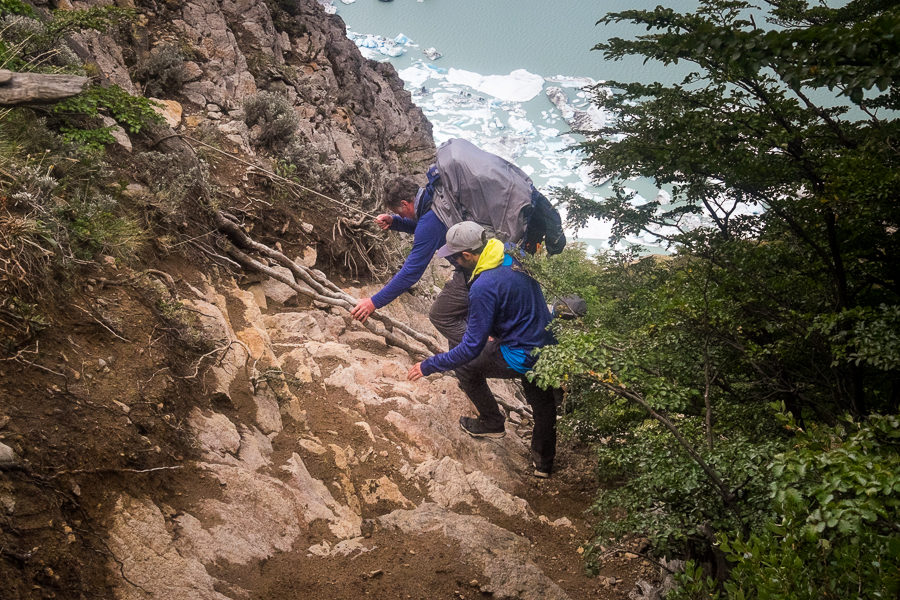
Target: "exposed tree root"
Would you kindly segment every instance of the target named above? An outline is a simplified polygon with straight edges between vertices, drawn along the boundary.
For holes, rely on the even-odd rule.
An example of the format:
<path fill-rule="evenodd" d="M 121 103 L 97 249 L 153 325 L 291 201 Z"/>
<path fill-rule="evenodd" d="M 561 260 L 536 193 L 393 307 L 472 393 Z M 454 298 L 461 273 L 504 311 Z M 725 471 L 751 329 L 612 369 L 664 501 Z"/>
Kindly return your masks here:
<path fill-rule="evenodd" d="M 280 252 L 252 239 L 233 221 L 220 212 L 215 214 L 217 228 L 228 236 L 234 245 L 227 250 L 228 254 L 244 268 L 262 273 L 287 285 L 298 292 L 318 302 L 351 310 L 358 302 L 325 277 L 322 273 L 298 264 Z M 416 357 L 443 352 L 441 348 L 433 338 L 418 331 L 385 315 L 374 313 L 363 325 L 372 332 L 382 337 L 390 344 L 405 350 Z M 274 260 L 290 270 L 303 284 L 296 282 L 240 250 L 251 250 Z M 393 332 L 397 329 L 425 347 L 414 346 Z M 385 326 L 381 329 L 371 321 L 379 321 Z"/>

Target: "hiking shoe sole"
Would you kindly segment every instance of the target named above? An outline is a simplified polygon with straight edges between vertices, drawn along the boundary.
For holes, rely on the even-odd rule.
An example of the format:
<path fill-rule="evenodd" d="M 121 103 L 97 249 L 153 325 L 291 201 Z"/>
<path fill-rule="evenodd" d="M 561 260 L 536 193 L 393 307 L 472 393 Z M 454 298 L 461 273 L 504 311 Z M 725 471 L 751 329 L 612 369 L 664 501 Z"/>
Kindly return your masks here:
<path fill-rule="evenodd" d="M 532 475 L 537 478 L 546 479 L 550 478 L 552 469 L 549 468 L 539 467 L 537 463 L 533 461 L 532 466 Z"/>
<path fill-rule="evenodd" d="M 485 438 L 492 438 L 497 439 L 505 437 L 506 433 L 505 430 L 495 432 L 485 431 L 473 431 L 467 428 L 464 424 L 464 419 L 468 419 L 467 417 L 461 417 L 459 421 L 460 429 L 472 437 Z M 477 423 L 476 419 L 470 419 L 472 421 Z"/>

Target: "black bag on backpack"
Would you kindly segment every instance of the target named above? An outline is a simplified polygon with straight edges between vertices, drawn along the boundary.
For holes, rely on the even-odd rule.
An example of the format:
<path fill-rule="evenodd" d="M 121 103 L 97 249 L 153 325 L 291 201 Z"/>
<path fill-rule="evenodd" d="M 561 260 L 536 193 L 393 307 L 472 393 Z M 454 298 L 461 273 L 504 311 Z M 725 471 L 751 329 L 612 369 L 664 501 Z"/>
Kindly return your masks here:
<path fill-rule="evenodd" d="M 526 217 L 527 222 L 524 240 L 524 250 L 530 254 L 534 254 L 542 242 L 550 256 L 558 254 L 564 249 L 567 242 L 563 228 L 560 214 L 554 206 L 536 189 L 532 190 L 532 205 L 524 210 L 529 211 Z"/>

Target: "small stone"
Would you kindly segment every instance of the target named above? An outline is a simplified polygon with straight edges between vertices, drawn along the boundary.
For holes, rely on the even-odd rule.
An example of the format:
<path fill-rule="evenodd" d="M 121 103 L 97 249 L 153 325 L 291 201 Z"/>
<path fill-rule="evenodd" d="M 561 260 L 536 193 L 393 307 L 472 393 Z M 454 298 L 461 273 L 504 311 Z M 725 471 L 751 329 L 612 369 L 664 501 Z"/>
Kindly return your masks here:
<path fill-rule="evenodd" d="M 314 231 L 314 226 L 311 224 L 304 222 L 301 223 L 301 228 L 305 233 L 310 234 Z"/>
<path fill-rule="evenodd" d="M 101 369 L 105 367 L 107 367 L 107 362 L 106 360 L 101 358 L 102 359 L 98 359 L 98 367 Z"/>
<path fill-rule="evenodd" d="M 124 195 L 130 198 L 138 198 L 145 195 L 149 193 L 149 189 L 145 186 L 140 184 L 132 183 L 127 185 L 123 191 Z"/>
<path fill-rule="evenodd" d="M 2 429 L 9 423 L 10 419 L 11 418 L 7 415 L 0 415 L 0 429 Z"/>
<path fill-rule="evenodd" d="M 20 463 L 20 459 L 10 447 L 0 442 L 0 467 L 7 467 L 18 466 Z"/>

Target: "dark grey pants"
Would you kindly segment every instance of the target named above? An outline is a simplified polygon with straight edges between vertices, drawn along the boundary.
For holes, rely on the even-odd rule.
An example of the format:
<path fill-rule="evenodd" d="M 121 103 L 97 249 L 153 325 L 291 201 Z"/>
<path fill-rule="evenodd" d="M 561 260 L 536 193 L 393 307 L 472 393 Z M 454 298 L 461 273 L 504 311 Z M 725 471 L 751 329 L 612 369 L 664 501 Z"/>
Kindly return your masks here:
<path fill-rule="evenodd" d="M 430 321 L 438 331 L 448 339 L 450 349 L 460 343 L 466 329 L 468 310 L 468 288 L 466 284 L 466 275 L 457 268 L 435 300 L 429 314 Z"/>
<path fill-rule="evenodd" d="M 479 418 L 490 428 L 499 428 L 504 425 L 505 419 L 499 408 L 498 404 L 486 381 L 487 378 L 510 379 L 518 379 L 522 382 L 525 398 L 532 408 L 534 423 L 531 445 L 533 459 L 538 466 L 547 470 L 552 469 L 556 448 L 556 410 L 553 389 L 544 390 L 528 380 L 525 376 L 510 368 L 501 354 L 498 341 L 490 340 L 476 359 L 459 367 L 455 371 L 460 387 L 467 395 L 479 413 Z"/>

